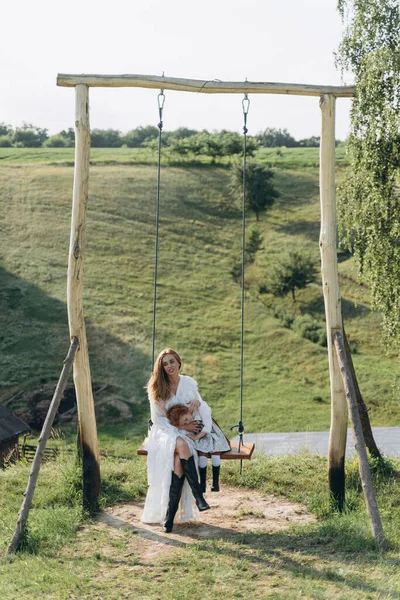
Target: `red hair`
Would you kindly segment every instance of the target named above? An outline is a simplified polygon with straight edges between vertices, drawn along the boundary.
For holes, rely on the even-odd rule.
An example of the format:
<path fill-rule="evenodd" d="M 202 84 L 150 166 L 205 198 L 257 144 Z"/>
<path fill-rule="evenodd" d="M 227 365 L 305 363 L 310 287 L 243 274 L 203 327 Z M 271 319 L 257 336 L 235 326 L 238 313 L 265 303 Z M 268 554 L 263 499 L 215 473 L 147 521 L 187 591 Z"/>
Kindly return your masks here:
<path fill-rule="evenodd" d="M 166 348 L 160 352 L 155 362 L 152 375 L 147 385 L 147 389 L 150 395 L 154 400 L 156 402 L 163 401 L 167 401 L 173 394 L 170 381 L 167 374 L 164 369 L 163 363 L 163 359 L 166 355 L 171 354 L 173 355 L 179 364 L 179 369 L 181 366 L 181 360 L 177 352 L 170 348 Z"/>
<path fill-rule="evenodd" d="M 179 427 L 179 422 L 181 417 L 187 414 L 191 414 L 189 408 L 186 406 L 182 404 L 176 404 L 168 409 L 167 413 L 167 417 L 171 424 L 175 426 L 175 427 Z"/>

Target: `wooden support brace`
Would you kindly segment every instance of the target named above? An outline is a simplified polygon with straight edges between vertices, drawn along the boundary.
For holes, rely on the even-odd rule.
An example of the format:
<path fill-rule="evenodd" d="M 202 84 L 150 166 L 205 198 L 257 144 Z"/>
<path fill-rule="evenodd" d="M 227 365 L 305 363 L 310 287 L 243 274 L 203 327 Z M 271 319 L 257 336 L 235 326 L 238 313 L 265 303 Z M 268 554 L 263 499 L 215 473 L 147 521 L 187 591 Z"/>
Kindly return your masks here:
<path fill-rule="evenodd" d="M 7 550 L 6 554 L 9 555 L 15 552 L 20 542 L 26 523 L 31 505 L 40 469 L 42 458 L 61 399 L 78 349 L 79 343 L 77 338 L 73 338 L 59 379 L 42 429 L 29 477 L 28 483 L 21 508 L 18 516 L 17 525 L 12 539 Z"/>
<path fill-rule="evenodd" d="M 363 436 L 361 422 L 358 409 L 356 394 L 348 363 L 345 350 L 342 333 L 338 330 L 334 335 L 334 343 L 342 377 L 351 420 L 352 428 L 355 441 L 355 446 L 358 456 L 358 461 L 362 487 L 374 537 L 379 548 L 384 550 L 387 546 L 377 503 L 369 466 L 367 453 Z"/>

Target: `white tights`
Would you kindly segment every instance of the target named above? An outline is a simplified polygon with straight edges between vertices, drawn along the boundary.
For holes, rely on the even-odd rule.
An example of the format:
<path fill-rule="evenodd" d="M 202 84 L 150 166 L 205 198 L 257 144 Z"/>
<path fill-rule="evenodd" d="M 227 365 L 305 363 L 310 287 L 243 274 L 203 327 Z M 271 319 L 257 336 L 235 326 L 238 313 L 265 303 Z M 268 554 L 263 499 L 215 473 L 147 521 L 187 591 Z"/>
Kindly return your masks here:
<path fill-rule="evenodd" d="M 219 454 L 213 454 L 211 455 L 212 465 L 216 467 L 220 466 L 221 459 Z M 199 459 L 199 468 L 203 468 L 207 467 L 207 457 L 205 456 L 200 456 Z"/>

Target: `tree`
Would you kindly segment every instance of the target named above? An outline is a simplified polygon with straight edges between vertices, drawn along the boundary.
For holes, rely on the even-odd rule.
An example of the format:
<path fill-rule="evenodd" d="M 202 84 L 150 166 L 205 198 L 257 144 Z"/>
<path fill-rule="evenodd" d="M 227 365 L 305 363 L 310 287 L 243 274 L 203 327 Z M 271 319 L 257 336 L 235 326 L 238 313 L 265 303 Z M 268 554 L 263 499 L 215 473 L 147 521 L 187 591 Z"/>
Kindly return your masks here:
<path fill-rule="evenodd" d="M 0 123 L 0 136 L 6 136 L 13 133 L 13 130 L 11 126 L 4 123 Z"/>
<path fill-rule="evenodd" d="M 320 145 L 320 136 L 311 136 L 311 137 L 303 139 L 301 139 L 297 144 L 301 147 L 319 147 Z"/>
<path fill-rule="evenodd" d="M 250 233 L 246 242 L 245 249 L 245 264 L 253 263 L 255 259 L 256 253 L 260 250 L 262 246 L 263 238 L 259 232 L 258 228 L 253 228 Z"/>
<path fill-rule="evenodd" d="M 309 284 L 315 281 L 317 273 L 317 269 L 314 260 L 310 257 L 304 256 L 298 252 L 294 251 L 289 253 L 288 257 L 284 258 L 272 274 L 269 288 L 275 296 L 283 296 L 290 292 L 292 293 L 292 297 L 294 302 L 296 301 L 295 294 L 295 289 L 303 289 Z"/>
<path fill-rule="evenodd" d="M 338 206 L 340 228 L 349 248 L 353 246 L 360 273 L 370 285 L 373 306 L 382 312 L 385 340 L 400 344 L 400 197 L 396 184 L 400 168 L 400 64 L 399 41 L 400 23 L 398 0 L 338 0 L 338 9 L 346 26 L 345 32 L 336 57 L 337 66 L 354 77 L 357 92 L 351 110 L 351 127 L 347 145 L 349 165 L 344 183 L 340 189 Z"/>
<path fill-rule="evenodd" d="M 91 147 L 99 147 L 112 148 L 121 147 L 123 144 L 123 140 L 121 136 L 121 132 L 117 130 L 109 129 L 105 130 L 99 129 L 93 129 L 91 132 Z"/>
<path fill-rule="evenodd" d="M 274 172 L 263 165 L 255 161 L 248 161 L 246 168 L 246 208 L 254 212 L 258 222 L 260 214 L 268 208 L 272 206 L 275 200 L 280 194 L 273 184 L 272 180 L 274 176 Z M 243 190 L 243 164 L 235 164 L 233 168 L 231 187 L 233 192 L 239 197 Z"/>
<path fill-rule="evenodd" d="M 48 137 L 48 129 L 42 129 L 31 124 L 23 123 L 22 127 L 16 129 L 13 135 L 13 144 L 22 147 L 41 147 L 42 145 Z"/>
<path fill-rule="evenodd" d="M 75 132 L 73 128 L 68 128 L 68 130 L 63 130 L 58 134 L 66 140 L 66 146 L 71 147 L 75 146 Z"/>
<path fill-rule="evenodd" d="M 279 129 L 267 127 L 261 134 L 260 133 L 257 137 L 260 142 L 261 146 L 266 147 L 280 147 L 284 146 L 289 147 L 295 147 L 299 145 L 297 141 L 290 135 L 287 129 Z"/>
<path fill-rule="evenodd" d="M 125 144 L 129 147 L 143 147 L 152 141 L 157 140 L 159 135 L 159 131 L 158 127 L 149 125 L 144 127 L 140 126 L 137 128 L 130 131 L 122 137 L 122 143 Z"/>

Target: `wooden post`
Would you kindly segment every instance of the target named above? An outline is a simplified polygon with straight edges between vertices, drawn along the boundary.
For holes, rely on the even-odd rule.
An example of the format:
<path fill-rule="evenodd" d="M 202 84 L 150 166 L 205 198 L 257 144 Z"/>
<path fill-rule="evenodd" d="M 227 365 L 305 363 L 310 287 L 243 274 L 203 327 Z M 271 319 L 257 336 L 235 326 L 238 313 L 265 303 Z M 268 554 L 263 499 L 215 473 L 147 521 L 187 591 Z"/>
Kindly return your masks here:
<path fill-rule="evenodd" d="M 330 489 L 335 506 L 341 511 L 343 507 L 345 494 L 345 478 L 344 467 L 348 417 L 346 398 L 332 338 L 334 332 L 342 329 L 341 301 L 339 288 L 337 254 L 337 235 L 335 183 L 335 97 L 331 95 L 325 95 L 320 98 L 320 105 L 322 116 L 322 123 L 320 153 L 320 194 L 321 216 L 320 245 L 322 280 L 326 319 L 331 397 L 331 423 L 328 454 L 329 482 Z"/>
<path fill-rule="evenodd" d="M 334 343 L 346 395 L 352 426 L 355 443 L 355 447 L 358 455 L 359 468 L 363 491 L 368 513 L 370 518 L 373 534 L 379 548 L 383 549 L 387 547 L 383 529 L 374 491 L 362 429 L 360 417 L 357 402 L 356 393 L 349 366 L 347 359 L 342 333 L 338 330 L 334 335 Z"/>
<path fill-rule="evenodd" d="M 100 471 L 97 432 L 86 333 L 83 312 L 83 265 L 86 237 L 86 219 L 88 192 L 90 140 L 88 86 L 79 83 L 76 87 L 75 148 L 75 161 L 72 212 L 68 270 L 67 299 L 69 326 L 71 338 L 77 337 L 79 341 L 79 350 L 76 356 L 73 369 L 74 382 L 76 391 L 80 448 L 82 460 L 83 476 L 83 505 L 91 514 L 98 509 L 98 498 L 100 487 Z"/>
<path fill-rule="evenodd" d="M 31 469 L 24 499 L 19 513 L 16 528 L 6 554 L 10 555 L 17 549 L 26 524 L 36 485 L 39 473 L 42 458 L 61 399 L 63 393 L 75 358 L 78 347 L 78 339 L 74 338 L 71 343 L 64 365 L 45 419 Z"/>

